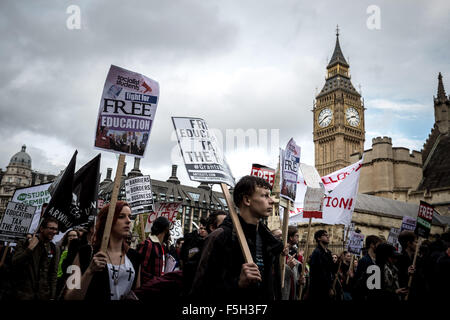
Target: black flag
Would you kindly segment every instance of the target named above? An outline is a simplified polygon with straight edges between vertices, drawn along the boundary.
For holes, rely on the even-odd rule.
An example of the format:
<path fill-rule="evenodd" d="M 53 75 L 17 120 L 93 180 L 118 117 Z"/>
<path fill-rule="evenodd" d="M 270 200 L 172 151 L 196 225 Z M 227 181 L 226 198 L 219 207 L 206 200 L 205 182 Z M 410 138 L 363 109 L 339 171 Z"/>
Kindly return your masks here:
<path fill-rule="evenodd" d="M 73 184 L 73 195 L 71 207 L 72 215 L 76 217 L 72 226 L 76 226 L 88 222 L 90 216 L 95 216 L 97 212 L 98 189 L 100 174 L 100 164 L 101 154 L 98 155 L 81 168 L 75 173 Z"/>
<path fill-rule="evenodd" d="M 74 177 L 75 165 L 77 152 L 76 150 L 70 162 L 64 171 L 59 180 L 53 191 L 52 197 L 44 213 L 43 214 L 43 218 L 52 217 L 59 221 L 59 231 L 64 232 L 73 225 L 73 219 L 70 214 L 71 209 L 72 195 L 72 189 Z"/>

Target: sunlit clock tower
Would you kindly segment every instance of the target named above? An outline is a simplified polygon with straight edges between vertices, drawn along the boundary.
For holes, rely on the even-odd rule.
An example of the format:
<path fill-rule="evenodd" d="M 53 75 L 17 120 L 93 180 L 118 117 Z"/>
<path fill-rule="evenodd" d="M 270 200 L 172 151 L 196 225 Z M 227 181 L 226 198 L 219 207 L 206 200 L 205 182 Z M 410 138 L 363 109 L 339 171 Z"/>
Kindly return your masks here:
<path fill-rule="evenodd" d="M 363 153 L 364 149 L 365 134 L 364 123 L 364 108 L 361 96 L 355 89 L 351 83 L 349 71 L 349 66 L 342 53 L 339 42 L 339 29 L 337 28 L 335 49 L 331 59 L 327 67 L 327 75 L 325 85 L 317 96 L 313 109 L 313 133 L 315 149 L 315 166 L 321 176 L 325 175 L 349 165 L 350 163 L 350 155 L 356 152 Z"/>

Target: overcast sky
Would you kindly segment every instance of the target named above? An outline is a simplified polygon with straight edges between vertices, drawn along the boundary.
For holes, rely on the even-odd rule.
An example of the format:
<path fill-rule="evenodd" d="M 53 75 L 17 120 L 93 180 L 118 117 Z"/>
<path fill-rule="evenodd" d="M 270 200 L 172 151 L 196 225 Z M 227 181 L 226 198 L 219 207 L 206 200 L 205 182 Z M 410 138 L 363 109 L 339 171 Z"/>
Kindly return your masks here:
<path fill-rule="evenodd" d="M 325 83 L 326 66 L 334 50 L 336 27 L 339 23 L 341 48 L 350 65 L 351 81 L 358 91 L 360 85 L 365 103 L 366 131 L 365 149 L 371 148 L 372 137 L 391 136 L 394 145 L 420 151 L 434 123 L 433 98 L 436 94 L 438 71 L 443 73 L 445 89 L 450 93 L 450 22 L 450 1 L 375 1 L 240 0 L 92 1 L 22 1 L 2 0 L 0 4 L 0 56 L 2 63 L 0 79 L 0 168 L 5 170 L 12 156 L 26 143 L 34 170 L 56 174 L 67 165 L 74 151 L 78 150 L 77 169 L 100 152 L 93 148 L 96 120 L 105 78 L 111 64 L 140 73 L 160 83 L 160 99 L 146 155 L 141 162 L 141 171 L 155 179 L 165 180 L 170 176 L 172 163 L 179 165 L 178 175 L 183 184 L 199 185 L 188 180 L 174 137 L 170 116 L 194 116 L 203 118 L 224 137 L 224 150 L 234 176 L 238 178 L 250 172 L 251 162 L 276 166 L 278 145 L 284 147 L 292 136 L 302 148 L 301 161 L 314 165 L 314 149 L 312 133 L 312 108 L 316 90 L 320 91 Z M 235 147 L 225 135 L 232 136 L 237 128 L 258 135 L 258 141 Z M 65 12 L 71 4 L 80 7 L 81 29 L 69 29 L 66 22 L 73 14 Z M 114 153 L 102 152 L 102 180 L 106 174 L 106 167 L 116 167 L 117 157 Z M 134 159 L 127 156 L 127 172 L 132 168 Z M 373 20 L 376 16 L 371 5 L 378 6 L 380 20 Z M 369 29 L 367 21 L 378 24 L 380 29 Z"/>

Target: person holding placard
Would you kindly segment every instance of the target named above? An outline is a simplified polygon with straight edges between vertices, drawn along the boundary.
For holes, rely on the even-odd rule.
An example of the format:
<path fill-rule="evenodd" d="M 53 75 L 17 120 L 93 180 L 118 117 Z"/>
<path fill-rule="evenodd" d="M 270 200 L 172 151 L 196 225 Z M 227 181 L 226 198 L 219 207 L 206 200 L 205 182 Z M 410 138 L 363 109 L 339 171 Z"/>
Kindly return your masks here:
<path fill-rule="evenodd" d="M 202 254 L 191 292 L 196 299 L 202 299 L 212 301 L 218 301 L 234 299 L 238 301 L 261 300 L 281 300 L 280 254 L 283 250 L 283 244 L 272 235 L 270 231 L 260 219 L 271 216 L 273 201 L 270 195 L 271 186 L 268 182 L 261 178 L 253 176 L 245 176 L 234 186 L 233 199 L 240 212 L 238 217 L 254 263 L 246 263 L 230 216 L 227 216 L 222 224 L 206 238 Z"/>
<path fill-rule="evenodd" d="M 59 251 L 55 244 L 51 241 L 58 232 L 58 221 L 51 217 L 44 219 L 39 228 L 39 236 L 33 236 L 30 240 L 24 239 L 18 243 L 11 263 L 13 272 L 14 294 L 16 299 L 23 300 L 52 300 L 56 298 L 57 271 L 59 258 Z"/>
<path fill-rule="evenodd" d="M 140 259 L 138 253 L 134 250 L 128 247 L 126 241 L 131 225 L 131 210 L 128 204 L 123 201 L 117 201 L 115 209 L 109 241 L 106 252 L 100 251 L 101 244 L 109 208 L 109 204 L 102 208 L 97 217 L 97 222 L 94 237 L 92 242 L 93 252 L 93 256 L 91 262 L 81 278 L 80 288 L 69 288 L 64 292 L 64 300 L 99 300 L 103 301 L 127 299 L 136 299 L 131 290 L 140 287 Z M 86 255 L 87 246 L 80 248 L 73 264 L 79 267 L 81 257 Z"/>
<path fill-rule="evenodd" d="M 151 229 L 151 233 L 148 239 L 147 239 L 138 246 L 138 251 L 142 261 L 141 268 L 142 284 L 140 288 L 134 291 L 141 301 L 151 301 L 155 299 L 174 298 L 181 293 L 182 279 L 182 274 L 180 270 L 167 272 L 168 261 L 168 256 L 167 244 L 170 238 L 170 222 L 165 216 L 159 216 L 153 223 Z"/>
<path fill-rule="evenodd" d="M 408 289 L 405 287 L 401 287 L 399 280 L 399 272 L 395 264 L 400 255 L 391 244 L 386 243 L 382 243 L 376 247 L 376 263 L 379 267 L 381 272 L 381 292 L 378 298 L 382 300 L 391 301 L 398 301 L 402 300 L 402 297 L 408 293 Z"/>
<path fill-rule="evenodd" d="M 401 255 L 398 260 L 397 265 L 399 272 L 399 281 L 401 287 L 407 287 L 410 275 L 415 275 L 416 268 L 413 264 L 414 257 L 418 240 L 417 235 L 412 231 L 405 230 L 400 233 L 398 240 L 402 247 L 402 251 Z M 409 296 L 411 298 L 413 298 L 417 292 L 416 292 L 416 285 L 415 281 L 413 281 Z M 417 259 L 420 260 L 420 258 Z"/>
<path fill-rule="evenodd" d="M 297 247 L 299 239 L 299 235 L 298 230 L 296 226 L 288 226 L 287 242 L 288 250 L 288 255 L 286 256 L 285 275 L 284 281 L 285 283 L 282 289 L 282 300 L 297 300 L 297 285 L 299 278 L 299 271 L 298 267 L 300 263 L 297 257 Z"/>

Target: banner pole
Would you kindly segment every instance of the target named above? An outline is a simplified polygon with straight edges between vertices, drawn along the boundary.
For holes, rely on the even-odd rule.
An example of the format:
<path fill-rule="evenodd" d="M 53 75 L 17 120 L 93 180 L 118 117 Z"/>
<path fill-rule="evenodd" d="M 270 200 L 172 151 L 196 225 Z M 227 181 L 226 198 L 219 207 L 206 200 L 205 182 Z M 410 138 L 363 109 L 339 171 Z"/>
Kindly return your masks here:
<path fill-rule="evenodd" d="M 230 195 L 227 185 L 225 183 L 221 183 L 221 188 L 228 206 L 233 223 L 234 227 L 235 227 L 238 238 L 243 254 L 246 263 L 252 263 L 254 262 L 250 251 L 244 234 L 242 228 L 241 224 Z"/>
<path fill-rule="evenodd" d="M 413 261 L 413 264 L 414 268 L 416 264 L 416 260 L 418 255 L 419 250 L 422 240 L 422 239 L 420 236 L 417 244 Z M 408 287 L 408 292 L 405 298 L 405 301 L 408 301 L 409 293 L 409 291 L 411 287 L 414 274 L 413 274 L 409 276 Z"/>
<path fill-rule="evenodd" d="M 332 290 L 335 296 L 336 296 L 335 291 L 336 283 L 338 279 L 338 274 L 341 267 L 342 261 L 342 256 L 338 265 L 338 269 L 337 269 L 333 283 Z"/>
<path fill-rule="evenodd" d="M 0 268 L 2 267 L 5 261 L 6 257 L 7 254 L 10 249 L 10 242 L 7 242 L 6 246 L 4 246 L 4 251 L 1 258 L 0 263 Z"/>
<path fill-rule="evenodd" d="M 125 159 L 125 155 L 120 154 L 118 161 L 114 183 L 112 192 L 111 199 L 109 206 L 108 214 L 103 235 L 102 240 L 101 247 L 100 251 L 106 252 L 109 242 L 110 233 L 111 231 L 113 218 L 118 196 L 119 191 L 120 187 L 121 177 L 122 176 Z"/>
<path fill-rule="evenodd" d="M 290 207 L 290 200 L 287 200 L 287 207 L 285 211 L 284 209 L 283 220 L 282 232 L 283 242 L 283 251 L 286 246 L 287 242 L 288 230 L 288 223 Z M 280 266 L 281 264 L 281 288 L 284 288 L 285 266 L 286 262 L 286 258 L 282 255 L 280 255 L 281 261 Z"/>
<path fill-rule="evenodd" d="M 140 214 L 139 217 L 140 230 L 141 236 L 142 241 L 145 241 L 145 232 L 144 227 L 145 229 L 143 215 L 144 214 Z"/>
<path fill-rule="evenodd" d="M 354 258 L 353 254 L 351 254 L 351 260 L 349 270 L 347 273 L 346 284 L 347 286 L 349 282 L 349 276 L 350 270 L 353 274 L 353 270 Z"/>
<path fill-rule="evenodd" d="M 307 260 L 307 256 L 309 248 L 309 240 L 311 227 L 312 221 L 312 217 L 309 218 L 309 223 L 308 227 L 306 243 L 305 249 L 303 257 L 302 270 L 300 275 L 300 279 L 304 277 Z M 302 296 L 303 288 L 304 288 L 303 283 L 300 283 L 299 298 L 299 300 L 302 300 Z"/>

